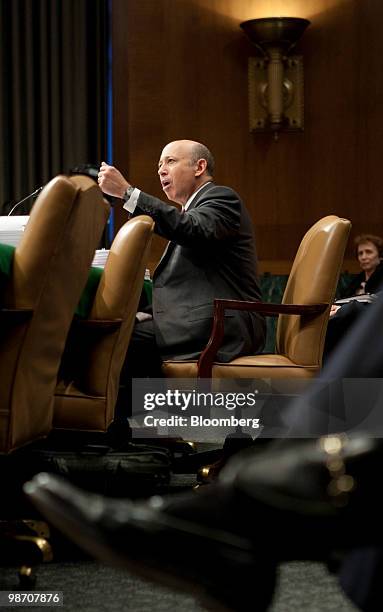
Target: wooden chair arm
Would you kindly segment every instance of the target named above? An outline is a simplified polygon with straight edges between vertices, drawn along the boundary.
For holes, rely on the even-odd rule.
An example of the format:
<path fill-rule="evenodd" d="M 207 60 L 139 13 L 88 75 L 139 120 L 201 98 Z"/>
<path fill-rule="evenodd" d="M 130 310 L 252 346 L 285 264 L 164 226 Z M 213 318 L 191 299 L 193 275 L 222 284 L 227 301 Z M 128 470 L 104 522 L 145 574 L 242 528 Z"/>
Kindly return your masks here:
<path fill-rule="evenodd" d="M 276 304 L 260 302 L 219 299 L 214 299 L 214 317 L 212 333 L 207 344 L 198 361 L 198 378 L 211 378 L 213 364 L 224 337 L 224 318 L 225 310 L 241 310 L 258 312 L 266 316 L 277 316 L 280 314 L 290 315 L 317 316 L 323 313 L 329 307 L 329 303 L 311 304 L 307 305 L 289 304 Z"/>

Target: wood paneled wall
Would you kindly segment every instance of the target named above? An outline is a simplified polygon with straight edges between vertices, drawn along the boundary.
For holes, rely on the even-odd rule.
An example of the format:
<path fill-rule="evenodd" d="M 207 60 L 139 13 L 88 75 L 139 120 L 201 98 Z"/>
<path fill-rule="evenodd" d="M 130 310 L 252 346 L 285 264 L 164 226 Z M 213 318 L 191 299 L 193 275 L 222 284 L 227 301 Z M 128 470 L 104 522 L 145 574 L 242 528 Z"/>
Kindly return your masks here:
<path fill-rule="evenodd" d="M 383 234 L 382 198 L 383 90 L 383 38 L 381 34 L 383 2 L 378 0 L 113 0 L 112 20 L 114 103 L 114 162 L 134 184 L 148 192 L 161 197 L 156 168 L 161 148 L 169 141 L 180 138 L 200 140 L 210 147 L 216 159 L 216 181 L 233 187 L 241 194 L 253 218 L 257 241 L 259 259 L 274 262 L 291 261 L 303 234 L 312 223 L 326 214 L 336 214 L 350 218 L 353 224 L 352 237 L 363 230 Z M 285 15 L 307 17 L 312 22 L 296 49 L 304 54 L 305 74 L 305 131 L 301 134 L 282 134 L 277 143 L 269 134 L 250 134 L 248 127 L 247 59 L 256 52 L 239 27 L 242 20 L 269 15 Z M 164 244 L 156 240 L 152 260 L 156 260 Z M 123 213 L 117 215 L 117 226 L 124 221 Z M 347 255 L 352 258 L 351 245 Z"/>

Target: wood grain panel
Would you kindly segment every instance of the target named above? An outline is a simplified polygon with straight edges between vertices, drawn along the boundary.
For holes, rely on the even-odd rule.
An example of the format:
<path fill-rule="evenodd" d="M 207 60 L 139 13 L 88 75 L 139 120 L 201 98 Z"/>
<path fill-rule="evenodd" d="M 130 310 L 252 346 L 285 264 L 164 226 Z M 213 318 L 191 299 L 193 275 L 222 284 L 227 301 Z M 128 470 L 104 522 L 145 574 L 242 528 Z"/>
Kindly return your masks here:
<path fill-rule="evenodd" d="M 156 196 L 162 196 L 156 172 L 157 160 L 164 144 L 176 138 L 192 138 L 206 143 L 215 154 L 217 166 L 216 181 L 233 187 L 241 194 L 252 216 L 256 233 L 259 259 L 270 261 L 291 261 L 304 232 L 323 215 L 336 214 L 350 218 L 353 224 L 352 237 L 363 230 L 383 234 L 383 218 L 381 212 L 381 151 L 383 139 L 381 112 L 383 97 L 383 71 L 381 65 L 383 41 L 380 31 L 383 15 L 383 3 L 379 0 L 164 0 L 113 0 L 114 142 L 114 160 L 134 184 Z M 264 17 L 267 13 L 306 17 L 312 21 L 296 50 L 304 54 L 305 72 L 305 131 L 301 134 L 283 134 L 276 143 L 269 134 L 250 134 L 248 130 L 247 89 L 247 58 L 256 52 L 239 27 L 240 21 L 255 17 Z M 163 248 L 163 241 L 155 241 L 151 261 L 153 267 Z M 120 214 L 116 222 L 121 223 L 125 218 Z M 347 256 L 353 258 L 350 246 Z"/>

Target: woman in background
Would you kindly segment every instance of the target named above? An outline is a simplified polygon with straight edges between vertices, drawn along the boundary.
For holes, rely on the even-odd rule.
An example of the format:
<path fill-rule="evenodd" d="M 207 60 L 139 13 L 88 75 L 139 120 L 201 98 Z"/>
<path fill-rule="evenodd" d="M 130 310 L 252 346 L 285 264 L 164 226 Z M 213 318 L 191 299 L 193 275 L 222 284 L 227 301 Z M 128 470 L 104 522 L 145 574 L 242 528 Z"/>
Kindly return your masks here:
<path fill-rule="evenodd" d="M 355 238 L 354 242 L 355 246 L 355 254 L 358 260 L 361 270 L 361 272 L 356 276 L 342 293 L 340 297 L 343 299 L 365 294 L 375 294 L 383 284 L 383 238 L 371 234 L 361 234 Z M 364 312 L 367 304 L 356 300 L 342 305 L 334 303 L 331 308 L 324 350 L 323 361 L 327 360 L 330 354 L 346 334 L 362 312 Z"/>
<path fill-rule="evenodd" d="M 368 294 L 376 293 L 383 280 L 383 266 L 382 262 L 383 254 L 383 238 L 370 234 L 361 234 L 355 238 L 354 242 L 355 246 L 355 253 L 362 271 L 351 283 L 341 297 L 346 298 L 356 295 L 370 293 Z"/>

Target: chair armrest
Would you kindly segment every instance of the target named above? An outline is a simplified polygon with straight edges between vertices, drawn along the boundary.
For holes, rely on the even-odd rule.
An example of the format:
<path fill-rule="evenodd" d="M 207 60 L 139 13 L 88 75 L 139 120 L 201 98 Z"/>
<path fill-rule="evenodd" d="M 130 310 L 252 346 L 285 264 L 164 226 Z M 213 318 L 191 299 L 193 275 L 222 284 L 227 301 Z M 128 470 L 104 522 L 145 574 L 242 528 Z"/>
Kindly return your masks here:
<path fill-rule="evenodd" d="M 329 303 L 303 305 L 291 304 L 272 304 L 272 303 L 219 299 L 214 299 L 214 317 L 212 333 L 207 344 L 198 361 L 198 378 L 210 378 L 213 364 L 224 337 L 224 318 L 225 310 L 241 310 L 258 312 L 267 316 L 277 316 L 280 314 L 290 315 L 317 316 L 323 313 L 329 307 Z"/>

